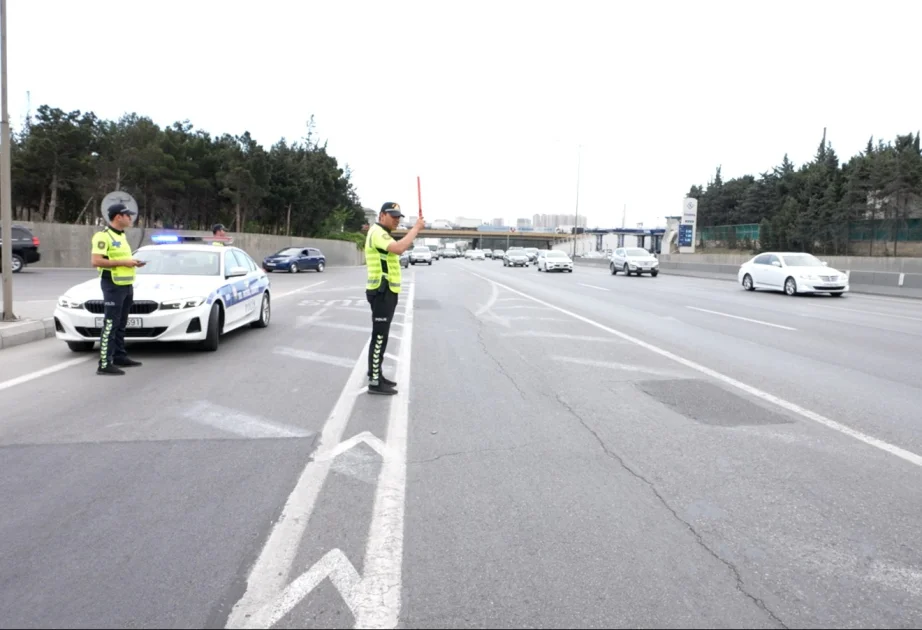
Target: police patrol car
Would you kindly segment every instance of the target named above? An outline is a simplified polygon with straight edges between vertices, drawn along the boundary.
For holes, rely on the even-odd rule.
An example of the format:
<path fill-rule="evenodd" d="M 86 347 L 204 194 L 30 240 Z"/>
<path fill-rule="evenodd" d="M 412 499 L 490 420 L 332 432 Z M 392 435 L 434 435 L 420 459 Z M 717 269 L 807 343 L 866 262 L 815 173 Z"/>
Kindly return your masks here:
<path fill-rule="evenodd" d="M 248 324 L 257 328 L 267 327 L 271 316 L 270 283 L 267 275 L 246 252 L 231 245 L 232 239 L 159 234 L 151 237 L 153 244 L 139 248 L 133 256 L 148 263 L 142 267 L 137 267 L 134 285 L 134 302 L 131 308 L 125 335 L 126 342 L 196 342 L 202 350 L 217 351 L 221 335 Z M 91 352 L 103 326 L 104 306 L 99 277 L 69 288 L 59 299 L 54 314 L 56 337 L 66 342 L 73 352 Z M 227 246 L 215 246 L 216 242 Z"/>

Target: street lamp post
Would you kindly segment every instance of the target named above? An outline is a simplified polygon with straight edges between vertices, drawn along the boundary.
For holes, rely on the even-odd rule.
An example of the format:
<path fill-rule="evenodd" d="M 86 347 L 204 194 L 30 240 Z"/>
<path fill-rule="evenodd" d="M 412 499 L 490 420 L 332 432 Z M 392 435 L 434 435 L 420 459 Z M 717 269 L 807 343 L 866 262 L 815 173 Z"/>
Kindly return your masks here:
<path fill-rule="evenodd" d="M 0 206 L 0 237 L 2 253 L 0 260 L 0 267 L 2 267 L 3 303 L 2 321 L 15 321 L 16 317 L 13 312 L 12 247 L 11 174 L 11 138 L 8 108 L 7 79 L 7 11 L 6 0 L 0 0 L 0 145 Z"/>

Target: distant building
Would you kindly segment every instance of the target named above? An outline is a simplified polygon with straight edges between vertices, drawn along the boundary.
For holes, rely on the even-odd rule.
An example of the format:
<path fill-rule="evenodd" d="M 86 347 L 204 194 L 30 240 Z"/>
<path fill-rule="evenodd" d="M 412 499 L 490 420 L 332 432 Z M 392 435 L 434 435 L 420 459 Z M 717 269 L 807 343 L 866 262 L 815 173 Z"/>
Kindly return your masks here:
<path fill-rule="evenodd" d="M 377 219 L 378 213 L 377 211 L 371 208 L 363 208 L 363 212 L 365 217 L 366 223 L 370 226 L 376 223 Z"/>
<path fill-rule="evenodd" d="M 504 224 L 504 219 L 500 218 L 494 218 L 492 221 L 492 226 L 497 227 L 502 227 Z"/>
<path fill-rule="evenodd" d="M 518 218 L 516 221 L 516 228 L 528 228 L 532 227 L 532 220 L 527 218 Z"/>

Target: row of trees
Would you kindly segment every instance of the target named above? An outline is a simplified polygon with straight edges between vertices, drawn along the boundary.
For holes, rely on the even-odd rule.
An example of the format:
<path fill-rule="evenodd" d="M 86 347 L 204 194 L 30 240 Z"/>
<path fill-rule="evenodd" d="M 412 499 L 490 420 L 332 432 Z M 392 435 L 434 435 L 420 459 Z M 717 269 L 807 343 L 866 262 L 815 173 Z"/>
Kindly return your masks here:
<path fill-rule="evenodd" d="M 919 134 L 898 135 L 894 142 L 869 141 L 865 150 L 842 164 L 823 132 L 822 140 L 812 161 L 798 168 L 785 156 L 781 164 L 756 178 L 750 174 L 723 182 L 719 166 L 714 178 L 706 187 L 692 186 L 689 195 L 699 201 L 698 222 L 700 227 L 754 223 L 760 223 L 760 248 L 765 249 L 791 249 L 827 253 L 847 253 L 857 222 L 866 222 L 878 234 L 884 232 L 896 255 L 899 240 L 905 240 L 908 219 L 922 216 L 922 150 Z M 731 241 L 735 231 L 729 230 Z"/>
<path fill-rule="evenodd" d="M 366 220 L 347 165 L 343 168 L 315 138 L 314 118 L 309 119 L 305 139 L 291 143 L 282 138 L 267 150 L 247 132 L 237 136 L 227 134 L 214 136 L 183 121 L 162 129 L 149 118 L 132 113 L 114 121 L 101 119 L 91 112 L 65 111 L 43 104 L 15 135 L 11 144 L 12 198 L 16 219 L 54 222 L 93 223 L 99 215 L 99 205 L 108 191 L 126 190 L 138 201 L 141 226 L 204 229 L 219 221 L 232 230 L 308 236 L 328 236 L 359 231 Z"/>

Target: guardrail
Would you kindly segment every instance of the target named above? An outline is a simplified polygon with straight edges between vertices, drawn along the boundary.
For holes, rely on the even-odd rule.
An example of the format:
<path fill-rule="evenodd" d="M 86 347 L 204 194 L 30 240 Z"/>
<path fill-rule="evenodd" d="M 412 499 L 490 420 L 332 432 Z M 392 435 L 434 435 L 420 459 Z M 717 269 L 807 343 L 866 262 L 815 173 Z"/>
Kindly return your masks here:
<path fill-rule="evenodd" d="M 844 270 L 849 276 L 850 292 L 916 298 L 922 298 L 922 273 L 887 272 L 863 270 Z M 725 264 L 673 261 L 660 261 L 660 268 L 664 274 L 679 275 L 717 279 L 737 282 L 738 264 Z M 594 259 L 576 258 L 574 263 L 584 266 L 607 268 L 610 262 L 605 258 Z"/>

